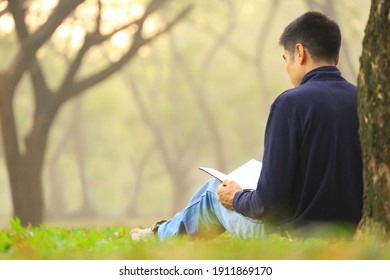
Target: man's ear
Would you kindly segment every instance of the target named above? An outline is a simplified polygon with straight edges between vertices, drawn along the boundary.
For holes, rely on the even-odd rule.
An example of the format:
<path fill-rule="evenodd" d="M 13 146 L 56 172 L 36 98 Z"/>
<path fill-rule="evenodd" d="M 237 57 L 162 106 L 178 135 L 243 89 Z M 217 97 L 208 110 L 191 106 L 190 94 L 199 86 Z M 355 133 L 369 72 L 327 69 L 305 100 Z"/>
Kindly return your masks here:
<path fill-rule="evenodd" d="M 338 55 L 335 61 L 335 66 L 337 66 L 338 65 L 340 56 Z"/>
<path fill-rule="evenodd" d="M 306 50 L 302 44 L 298 43 L 295 46 L 295 52 L 297 57 L 296 57 L 299 64 L 303 64 L 306 59 L 307 53 L 306 55 Z"/>

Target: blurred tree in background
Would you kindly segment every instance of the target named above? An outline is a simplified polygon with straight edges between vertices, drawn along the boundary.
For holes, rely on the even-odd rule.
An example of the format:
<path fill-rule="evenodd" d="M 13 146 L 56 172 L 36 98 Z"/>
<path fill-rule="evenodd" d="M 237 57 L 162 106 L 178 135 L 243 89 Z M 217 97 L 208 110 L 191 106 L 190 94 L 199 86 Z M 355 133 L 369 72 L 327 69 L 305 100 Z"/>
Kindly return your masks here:
<path fill-rule="evenodd" d="M 340 1 L 312 0 L 290 1 L 246 0 L 240 1 L 228 0 L 206 1 L 199 0 L 163 1 L 119 0 L 61 1 L 30 0 L 26 1 L 0 1 L 0 13 L 1 103 L 3 148 L 0 152 L 0 217 L 4 225 L 12 213 L 11 186 L 13 181 L 25 181 L 24 202 L 20 201 L 28 220 L 38 223 L 71 218 L 100 218 L 106 221 L 124 218 L 167 217 L 183 206 L 194 189 L 208 177 L 197 170 L 198 166 L 209 165 L 227 172 L 251 158 L 261 159 L 263 131 L 270 104 L 277 95 L 291 86 L 286 75 L 278 43 L 279 36 L 286 24 L 309 9 L 323 11 L 339 22 L 343 35 L 343 41 L 339 67 L 347 79 L 356 84 L 363 33 L 369 11 L 369 1 Z M 14 173 L 14 180 L 6 171 L 7 154 L 13 152 L 12 164 L 20 164 L 26 169 Z M 15 126 L 13 134 L 4 133 L 3 123 L 9 124 L 5 117 L 12 115 Z M 15 73 L 19 75 L 12 92 L 5 85 L 10 84 Z M 41 174 L 36 183 L 30 177 L 32 172 Z M 51 20 L 57 24 L 47 31 Z M 14 23 L 15 13 L 20 20 Z M 6 141 L 13 149 L 6 148 Z"/>
<path fill-rule="evenodd" d="M 59 110 L 66 101 L 79 95 L 110 76 L 117 71 L 134 56 L 141 47 L 148 44 L 161 34 L 167 31 L 189 12 L 189 8 L 185 9 L 171 21 L 167 21 L 164 27 L 159 30 L 148 29 L 148 18 L 158 11 L 166 1 L 162 0 L 151 1 L 141 13 L 141 6 L 137 15 L 129 13 L 126 21 L 122 22 L 119 17 L 109 21 L 105 20 L 105 6 L 102 1 L 86 1 L 81 0 L 61 1 L 46 14 L 40 8 L 38 18 L 32 22 L 35 26 L 29 26 L 28 22 L 36 4 L 44 6 L 49 2 L 16 1 L 9 1 L 2 13 L 9 12 L 12 16 L 19 45 L 18 50 L 6 69 L 0 75 L 0 108 L 1 124 L 5 157 L 11 189 L 14 211 L 14 215 L 19 217 L 23 224 L 36 225 L 43 222 L 43 212 L 44 206 L 42 182 L 42 173 L 45 157 L 46 147 L 51 126 Z M 45 58 L 40 58 L 38 54 L 40 49 L 44 47 L 47 41 L 52 38 L 52 43 L 56 44 L 60 40 L 57 36 L 67 36 L 68 29 L 77 30 L 78 44 L 74 49 L 69 48 L 72 42 L 61 42 L 62 54 L 67 61 L 68 65 L 60 82 L 51 88 L 44 71 Z M 18 136 L 19 132 L 17 128 L 13 103 L 17 88 L 26 71 L 29 71 L 33 95 L 34 110 L 31 129 L 24 138 Z M 115 58 L 109 59 L 106 63 L 93 61 L 87 56 L 98 47 L 118 35 L 128 37 L 122 42 L 127 44 Z M 94 63 L 94 67 L 88 71 L 83 69 L 89 63 Z M 20 142 L 24 140 L 24 152 Z M 46 16 L 41 25 L 38 21 Z M 69 40 L 74 39 L 69 37 L 62 39 Z"/>

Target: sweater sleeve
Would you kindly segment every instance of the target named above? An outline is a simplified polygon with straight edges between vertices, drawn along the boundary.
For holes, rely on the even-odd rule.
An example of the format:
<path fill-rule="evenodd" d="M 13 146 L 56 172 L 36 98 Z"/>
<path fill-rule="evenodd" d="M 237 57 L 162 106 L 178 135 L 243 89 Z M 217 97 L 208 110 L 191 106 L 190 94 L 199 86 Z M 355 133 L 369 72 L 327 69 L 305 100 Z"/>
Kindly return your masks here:
<path fill-rule="evenodd" d="M 233 200 L 234 209 L 245 216 L 253 218 L 261 218 L 271 213 L 277 213 L 287 206 L 291 198 L 292 188 L 296 165 L 298 126 L 292 109 L 286 110 L 286 100 L 283 101 L 279 96 L 272 105 L 266 128 L 265 135 L 263 162 L 262 169 L 256 190 L 252 191 L 245 191 L 236 193 Z"/>

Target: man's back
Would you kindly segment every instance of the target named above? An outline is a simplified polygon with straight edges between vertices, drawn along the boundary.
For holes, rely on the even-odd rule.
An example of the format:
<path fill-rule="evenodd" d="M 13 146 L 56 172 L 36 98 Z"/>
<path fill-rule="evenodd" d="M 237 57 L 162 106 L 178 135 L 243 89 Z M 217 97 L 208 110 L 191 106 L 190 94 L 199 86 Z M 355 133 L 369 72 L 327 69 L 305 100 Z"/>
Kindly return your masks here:
<path fill-rule="evenodd" d="M 362 203 L 362 170 L 360 146 L 358 132 L 357 103 L 357 94 L 356 87 L 345 81 L 341 76 L 336 67 L 328 66 L 315 69 L 306 74 L 300 86 L 285 92 L 276 99 L 272 106 L 270 116 L 267 124 L 263 162 L 263 168 L 256 191 L 236 199 L 234 206 L 242 214 L 254 217 L 268 217 L 278 224 L 289 225 L 303 225 L 309 222 L 329 222 L 342 221 L 356 224 L 361 219 Z M 250 205 L 244 202 L 248 199 L 253 201 L 257 199 L 258 209 L 242 209 L 239 205 Z"/>
<path fill-rule="evenodd" d="M 286 104 L 291 113 L 296 113 L 298 127 L 296 132 L 301 138 L 297 140 L 298 148 L 298 155 L 293 190 L 291 194 L 293 198 L 287 211 L 291 211 L 288 219 L 295 222 L 300 219 L 307 220 L 321 220 L 328 221 L 341 220 L 356 223 L 360 220 L 362 208 L 362 171 L 360 146 L 358 132 L 357 103 L 357 92 L 356 88 L 342 79 L 337 79 L 334 72 L 322 72 L 317 70 L 306 76 L 309 81 L 303 81 L 303 85 L 291 91 L 291 101 L 296 104 Z M 313 77 L 308 78 L 312 73 Z"/>

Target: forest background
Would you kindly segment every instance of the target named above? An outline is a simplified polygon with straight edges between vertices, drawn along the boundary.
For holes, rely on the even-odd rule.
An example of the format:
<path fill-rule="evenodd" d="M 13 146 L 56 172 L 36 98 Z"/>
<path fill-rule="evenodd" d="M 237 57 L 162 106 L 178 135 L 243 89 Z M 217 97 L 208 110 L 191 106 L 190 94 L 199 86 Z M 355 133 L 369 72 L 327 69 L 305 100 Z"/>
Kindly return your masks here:
<path fill-rule="evenodd" d="M 166 218 L 185 205 L 192 192 L 209 177 L 197 167 L 210 166 L 228 172 L 252 158 L 262 160 L 263 134 L 270 105 L 275 97 L 291 86 L 285 71 L 278 40 L 285 25 L 307 10 L 323 11 L 339 23 L 343 37 L 339 68 L 347 80 L 356 84 L 363 38 L 371 1 L 260 0 L 170 1 L 172 2 L 148 22 L 149 31 L 154 32 L 168 15 L 188 3 L 193 4 L 191 12 L 169 31 L 138 51 L 137 57 L 114 75 L 63 106 L 50 131 L 43 174 L 45 208 L 44 222 L 50 224 L 127 224 L 151 221 L 157 218 Z M 45 71 L 50 85 L 55 85 L 63 74 L 67 62 L 65 53 L 79 46 L 83 31 L 75 27 L 66 33 L 59 33 L 37 54 L 45 63 Z M 33 112 L 32 91 L 27 75 L 18 87 L 14 103 L 16 109 L 19 137 L 23 138 L 31 126 Z M 9 179 L 6 171 L 3 146 L 0 144 L 0 227 L 6 226 L 12 214 L 12 203 Z M 16 37 L 9 17 L 3 14 L 0 18 L 0 57 L 4 68 L 15 51 Z M 120 55 L 123 46 L 129 44 L 127 37 L 118 33 L 103 50 L 95 51 L 83 71 L 90 71 L 104 61 Z M 103 1 L 107 11 L 106 18 L 114 21 L 133 13 L 140 13 L 147 2 L 132 0 Z M 38 21 L 54 7 L 56 1 L 34 1 L 29 11 L 31 24 Z"/>

